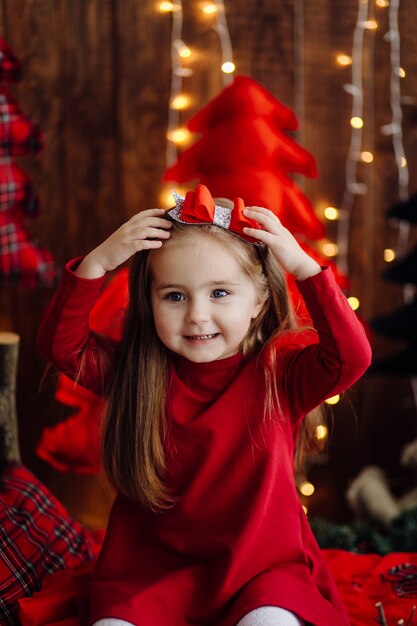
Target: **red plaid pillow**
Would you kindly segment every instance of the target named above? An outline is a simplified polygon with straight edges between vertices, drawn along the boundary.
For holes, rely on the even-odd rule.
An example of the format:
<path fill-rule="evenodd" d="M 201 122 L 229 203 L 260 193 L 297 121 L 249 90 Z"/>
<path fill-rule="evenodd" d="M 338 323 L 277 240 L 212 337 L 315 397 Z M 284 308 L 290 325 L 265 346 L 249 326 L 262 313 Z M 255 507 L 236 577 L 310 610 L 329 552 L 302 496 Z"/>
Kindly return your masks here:
<path fill-rule="evenodd" d="M 0 211 L 20 211 L 34 218 L 39 215 L 39 203 L 37 194 L 34 186 L 26 172 L 17 164 L 7 158 L 0 167 Z"/>
<path fill-rule="evenodd" d="M 22 70 L 21 65 L 19 61 L 15 56 L 5 40 L 2 38 L 0 38 L 0 81 L 17 81 L 21 79 L 22 75 Z"/>
<path fill-rule="evenodd" d="M 25 467 L 17 463 L 10 463 L 0 477 L 0 625 L 18 625 L 18 599 L 31 596 L 34 592 L 39 590 L 44 577 L 58 570 L 72 569 L 97 557 L 99 544 L 92 534 L 70 517 L 64 508 L 42 483 Z"/>

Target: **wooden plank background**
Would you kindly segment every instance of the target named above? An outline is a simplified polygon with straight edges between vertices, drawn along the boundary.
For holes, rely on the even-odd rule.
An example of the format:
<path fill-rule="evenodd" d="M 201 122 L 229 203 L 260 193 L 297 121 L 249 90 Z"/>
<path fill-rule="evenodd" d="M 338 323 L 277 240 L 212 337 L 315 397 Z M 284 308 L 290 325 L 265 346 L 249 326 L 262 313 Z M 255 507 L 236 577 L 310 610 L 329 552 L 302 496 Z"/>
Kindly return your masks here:
<path fill-rule="evenodd" d="M 27 224 L 40 242 L 54 253 L 59 268 L 71 257 L 87 252 L 136 211 L 158 204 L 165 157 L 171 74 L 170 46 L 172 15 L 159 12 L 156 0 L 0 0 L 0 31 L 25 66 L 25 78 L 13 90 L 22 109 L 44 130 L 46 147 L 38 157 L 20 159 L 38 188 L 43 208 L 40 218 Z M 344 169 L 350 138 L 349 124 L 351 98 L 342 85 L 350 81 L 350 68 L 339 68 L 335 62 L 336 52 L 350 53 L 358 6 L 357 0 L 318 0 L 304 3 L 304 37 L 296 39 L 295 11 L 303 2 L 291 0 L 225 0 L 226 12 L 238 73 L 252 76 L 301 116 L 300 142 L 316 156 L 321 176 L 305 183 L 305 190 L 317 207 L 340 204 L 345 184 Z M 351 225 L 349 255 L 352 292 L 360 298 L 363 318 L 393 310 L 402 303 L 402 288 L 382 282 L 383 248 L 395 247 L 397 232 L 384 218 L 385 211 L 398 199 L 397 174 L 391 141 L 378 130 L 391 119 L 389 95 L 389 43 L 383 38 L 388 29 L 388 9 L 378 8 L 369 0 L 379 25 L 376 32 L 366 32 L 364 54 L 365 118 L 364 142 L 376 157 L 373 164 L 360 167 L 360 175 L 368 186 L 368 194 L 355 202 Z M 343 495 L 347 482 L 365 463 L 379 463 L 394 477 L 399 476 L 398 457 L 402 445 L 416 436 L 417 417 L 409 380 L 366 376 L 334 411 L 334 427 L 329 463 L 310 472 L 319 489 L 311 501 L 311 515 L 323 514 L 332 519 L 347 519 L 348 514 Z M 42 310 L 51 297 L 52 289 L 26 289 L 2 283 L 0 295 L 0 329 L 19 332 L 21 343 L 17 399 L 23 460 L 84 523 L 98 527 L 104 523 L 112 495 L 98 479 L 56 473 L 36 457 L 34 450 L 43 427 L 66 417 L 68 412 L 53 401 L 53 382 L 50 377 L 39 392 L 44 363 L 34 344 Z M 188 63 L 195 73 L 183 81 L 194 99 L 184 121 L 222 89 L 220 43 L 211 18 L 203 16 L 200 2 L 184 0 L 183 40 L 195 51 Z M 402 64 L 407 73 L 401 89 L 410 98 L 404 106 L 404 139 L 410 171 L 410 192 L 416 191 L 417 153 L 417 6 L 413 0 L 402 0 L 400 10 Z M 403 346 L 375 336 L 374 349 L 377 357 L 395 351 Z M 303 109 L 298 108 L 300 79 L 304 84 Z M 329 238 L 335 237 L 335 226 L 328 225 Z M 417 240 L 412 230 L 410 249 Z"/>

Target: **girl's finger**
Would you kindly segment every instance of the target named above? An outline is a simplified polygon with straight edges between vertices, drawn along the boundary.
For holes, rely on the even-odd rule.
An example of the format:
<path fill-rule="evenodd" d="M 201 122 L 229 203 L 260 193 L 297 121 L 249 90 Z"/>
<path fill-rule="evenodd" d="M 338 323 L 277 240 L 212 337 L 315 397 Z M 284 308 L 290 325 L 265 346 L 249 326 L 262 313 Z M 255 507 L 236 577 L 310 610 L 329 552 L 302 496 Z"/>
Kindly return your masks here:
<path fill-rule="evenodd" d="M 166 239 L 170 237 L 171 233 L 168 231 L 159 228 L 149 227 L 141 228 L 136 234 L 135 238 L 144 240 L 147 239 Z"/>
<path fill-rule="evenodd" d="M 275 230 L 277 234 L 283 227 L 278 217 L 271 212 L 266 213 L 255 210 L 251 210 L 246 209 L 244 213 L 249 217 L 260 223 L 264 227 L 268 230 Z"/>
<path fill-rule="evenodd" d="M 268 209 L 264 207 L 254 206 L 250 206 L 252 207 L 247 207 L 246 206 L 245 211 L 253 211 L 264 215 L 269 217 L 274 218 L 280 221 L 276 214 L 269 209 Z"/>
<path fill-rule="evenodd" d="M 268 245 L 272 245 L 275 240 L 275 235 L 264 230 L 260 230 L 255 228 L 243 227 L 243 232 L 247 235 L 264 243 Z"/>

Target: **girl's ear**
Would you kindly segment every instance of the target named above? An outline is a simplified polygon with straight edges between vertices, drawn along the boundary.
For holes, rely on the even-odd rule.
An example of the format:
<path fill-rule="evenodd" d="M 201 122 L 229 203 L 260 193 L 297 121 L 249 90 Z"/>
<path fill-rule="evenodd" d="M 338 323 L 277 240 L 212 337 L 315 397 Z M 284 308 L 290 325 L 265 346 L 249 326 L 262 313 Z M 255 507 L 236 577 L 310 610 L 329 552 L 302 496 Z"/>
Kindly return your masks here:
<path fill-rule="evenodd" d="M 268 297 L 267 295 L 266 295 L 262 297 L 258 297 L 254 305 L 252 317 L 252 319 L 256 319 L 264 307 L 265 304 Z"/>

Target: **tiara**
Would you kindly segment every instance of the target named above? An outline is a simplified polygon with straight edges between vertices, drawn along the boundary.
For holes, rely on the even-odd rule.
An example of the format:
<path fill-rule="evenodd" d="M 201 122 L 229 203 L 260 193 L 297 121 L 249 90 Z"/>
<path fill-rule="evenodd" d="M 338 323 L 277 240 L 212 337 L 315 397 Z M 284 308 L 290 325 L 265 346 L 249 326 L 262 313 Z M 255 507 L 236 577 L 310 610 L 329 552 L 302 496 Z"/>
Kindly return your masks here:
<path fill-rule="evenodd" d="M 182 196 L 175 191 L 172 192 L 175 203 L 175 207 L 168 211 L 168 215 L 174 220 L 184 224 L 192 224 L 197 225 L 212 224 L 230 232 L 244 241 L 258 245 L 262 245 L 261 242 L 247 235 L 243 231 L 243 227 L 260 228 L 259 224 L 243 215 L 245 207 L 244 201 L 240 198 L 236 198 L 233 204 L 233 208 L 230 208 L 215 204 L 210 192 L 205 185 L 199 184 L 194 191 L 187 192 L 186 197 Z"/>

